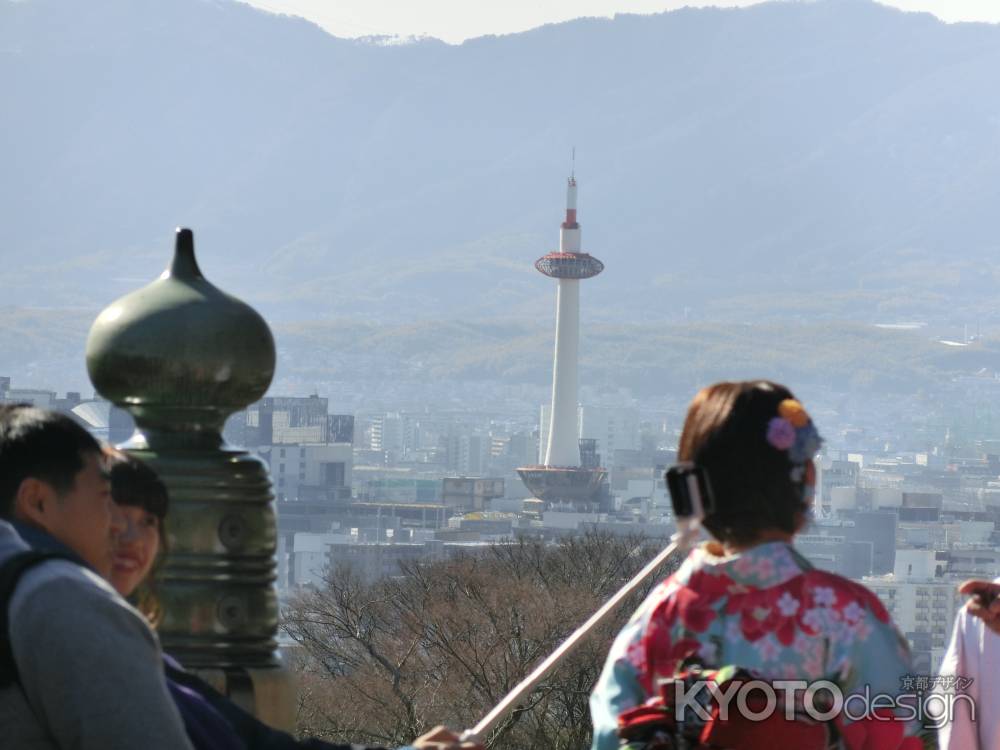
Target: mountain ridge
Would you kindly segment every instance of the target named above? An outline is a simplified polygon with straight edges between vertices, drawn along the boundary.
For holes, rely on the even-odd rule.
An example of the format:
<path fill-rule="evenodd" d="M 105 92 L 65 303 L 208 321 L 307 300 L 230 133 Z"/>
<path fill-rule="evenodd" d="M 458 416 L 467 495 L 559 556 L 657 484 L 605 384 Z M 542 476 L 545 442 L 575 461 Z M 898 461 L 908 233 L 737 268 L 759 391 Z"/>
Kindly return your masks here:
<path fill-rule="evenodd" d="M 225 0 L 96 0 L 85 7 L 62 0 L 0 3 L 0 87 L 13 115 L 0 150 L 0 198 L 8 216 L 0 291 L 7 305 L 101 306 L 164 267 L 174 224 L 191 225 L 208 278 L 253 302 L 275 320 L 351 317 L 378 320 L 551 316 L 552 285 L 533 271 L 533 260 L 555 246 L 570 146 L 577 145 L 584 247 L 608 266 L 584 291 L 585 314 L 599 321 L 680 320 L 688 312 L 728 320 L 784 315 L 782 299 L 813 289 L 818 300 L 882 289 L 900 315 L 1000 324 L 990 298 L 1000 270 L 994 207 L 1000 200 L 1000 98 L 989 95 L 1000 79 L 1000 28 L 978 24 L 950 24 L 866 2 L 769 3 L 740 9 L 686 9 L 658 15 L 579 20 L 451 45 L 429 41 L 385 48 L 331 37 L 313 24 Z M 850 319 L 873 320 L 884 313 L 878 301 L 846 312 Z M 733 299 L 748 299 L 745 314 L 734 308 Z M 808 315 L 839 316 L 836 307 Z"/>

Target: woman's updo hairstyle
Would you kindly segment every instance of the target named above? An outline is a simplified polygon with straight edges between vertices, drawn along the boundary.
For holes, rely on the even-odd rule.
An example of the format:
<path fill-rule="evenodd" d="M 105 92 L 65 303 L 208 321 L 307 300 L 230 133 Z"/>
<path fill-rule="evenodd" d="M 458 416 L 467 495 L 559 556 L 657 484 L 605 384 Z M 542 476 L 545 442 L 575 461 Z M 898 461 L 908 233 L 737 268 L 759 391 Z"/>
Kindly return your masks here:
<path fill-rule="evenodd" d="M 713 494 L 715 509 L 702 523 L 714 537 L 721 541 L 741 545 L 753 543 L 765 529 L 777 529 L 790 534 L 795 532 L 802 514 L 808 510 L 804 482 L 793 480 L 794 466 L 787 451 L 775 448 L 768 440 L 769 423 L 778 415 L 780 403 L 794 397 L 786 387 L 769 381 L 745 381 L 741 382 L 721 382 L 703 389 L 696 395 L 688 410 L 679 444 L 678 460 L 692 462 L 706 470 Z"/>

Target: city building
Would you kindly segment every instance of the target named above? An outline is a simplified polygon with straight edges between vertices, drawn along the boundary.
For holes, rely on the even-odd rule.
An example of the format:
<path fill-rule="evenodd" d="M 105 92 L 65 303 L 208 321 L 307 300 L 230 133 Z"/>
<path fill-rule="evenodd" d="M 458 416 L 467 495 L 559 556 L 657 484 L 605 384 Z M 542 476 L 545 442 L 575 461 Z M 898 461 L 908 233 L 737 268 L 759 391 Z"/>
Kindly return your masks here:
<path fill-rule="evenodd" d="M 21 403 L 62 412 L 74 419 L 98 439 L 114 444 L 124 442 L 134 433 L 135 425 L 134 420 L 128 412 L 101 398 L 83 400 L 80 392 L 68 391 L 61 399 L 55 391 L 35 388 L 13 388 L 11 377 L 0 377 L 0 403 Z"/>
<path fill-rule="evenodd" d="M 473 511 L 487 510 L 491 508 L 491 504 L 494 499 L 505 497 L 505 484 L 503 478 L 487 478 L 447 477 L 442 480 L 441 500 L 444 505 L 451 508 Z"/>
<path fill-rule="evenodd" d="M 115 445 L 127 441 L 135 431 L 135 424 L 131 415 L 126 411 L 104 400 L 94 400 L 80 402 L 70 409 L 69 414 L 97 438 Z"/>
<path fill-rule="evenodd" d="M 894 570 L 898 521 L 896 514 L 890 511 L 854 511 L 836 518 L 819 518 L 795 539 L 795 546 L 817 567 L 854 579 L 859 579 L 865 576 L 889 574 Z"/>
<path fill-rule="evenodd" d="M 354 420 L 352 415 L 329 415 L 328 410 L 328 399 L 317 395 L 306 397 L 266 397 L 231 418 L 227 423 L 226 437 L 229 442 L 251 448 L 275 444 L 318 443 L 353 443 Z"/>
<path fill-rule="evenodd" d="M 577 411 L 577 426 L 576 435 L 578 439 L 593 439 L 596 443 L 596 450 L 602 461 L 602 466 L 609 466 L 618 451 L 639 451 L 641 447 L 638 410 L 635 406 L 579 404 Z M 539 430 L 540 434 L 538 463 L 544 464 L 548 442 L 549 426 L 551 419 L 551 405 L 542 405 L 540 409 Z"/>
<path fill-rule="evenodd" d="M 365 540 L 357 528 L 341 528 L 330 533 L 295 533 L 279 552 L 278 587 L 284 590 L 307 586 L 321 586 L 328 575 L 343 569 L 366 583 L 402 575 L 401 566 L 408 562 L 429 562 L 441 560 L 460 554 L 472 554 L 485 551 L 489 543 L 479 541 L 449 542 L 434 538 L 434 532 L 406 533 L 399 542 L 392 533 L 380 541 Z"/>
<path fill-rule="evenodd" d="M 592 439 L 596 441 L 596 451 L 603 458 L 602 465 L 611 467 L 617 451 L 635 451 L 640 449 L 639 413 L 635 406 L 596 405 L 584 404 L 579 407 L 579 437 L 583 439 Z"/>
<path fill-rule="evenodd" d="M 914 673 L 931 675 L 940 665 L 951 634 L 956 614 L 964 602 L 957 590 L 958 580 L 943 576 L 940 563 L 934 550 L 898 550 L 895 572 L 881 577 L 865 577 L 861 581 L 874 592 L 886 607 L 895 624 L 910 642 L 914 664 Z"/>
<path fill-rule="evenodd" d="M 398 456 L 402 454 L 406 445 L 406 423 L 403 417 L 398 413 L 386 413 L 372 416 L 369 423 L 368 448 L 374 451 L 381 451 L 394 454 Z"/>
<path fill-rule="evenodd" d="M 486 473 L 490 456 L 491 440 L 489 436 L 477 435 L 460 435 L 457 441 L 457 461 L 455 467 L 459 474 L 469 476 L 481 475 Z"/>
<path fill-rule="evenodd" d="M 416 504 L 437 503 L 440 498 L 441 484 L 439 480 L 427 477 L 419 476 L 407 471 L 379 471 L 371 472 L 366 469 L 357 472 L 365 477 L 356 483 L 357 489 L 356 496 L 360 501 L 384 503 Z"/>
<path fill-rule="evenodd" d="M 278 500 L 326 500 L 332 502 L 342 502 L 350 499 L 351 495 L 353 460 L 353 447 L 348 443 L 331 443 L 327 444 L 277 444 L 258 447 L 257 452 L 268 464 Z"/>

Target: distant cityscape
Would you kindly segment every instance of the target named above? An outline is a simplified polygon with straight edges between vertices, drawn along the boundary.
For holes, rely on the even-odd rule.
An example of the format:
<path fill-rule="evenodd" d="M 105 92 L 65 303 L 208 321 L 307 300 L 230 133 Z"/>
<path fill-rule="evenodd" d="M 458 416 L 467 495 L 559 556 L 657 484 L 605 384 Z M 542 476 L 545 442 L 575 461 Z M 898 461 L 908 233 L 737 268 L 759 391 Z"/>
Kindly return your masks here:
<path fill-rule="evenodd" d="M 278 588 L 283 597 L 299 587 L 319 584 L 326 570 L 349 564 L 365 581 L 398 574 L 401 560 L 438 559 L 524 536 L 553 540 L 592 531 L 666 538 L 674 529 L 662 472 L 674 461 L 685 400 L 657 412 L 623 392 L 598 394 L 584 387 L 578 411 L 578 438 L 596 452 L 600 465 L 607 468 L 608 496 L 602 508 L 585 510 L 548 504 L 534 498 L 518 477 L 516 468 L 542 462 L 548 406 L 515 414 L 482 406 L 337 413 L 326 396 L 269 396 L 227 420 L 226 442 L 257 454 L 270 468 L 278 512 Z M 930 413 L 905 436 L 889 417 L 895 407 L 887 402 L 885 415 L 869 409 L 867 423 L 853 422 L 821 405 L 814 412 L 828 441 L 819 462 L 816 515 L 813 525 L 796 539 L 797 548 L 816 565 L 864 583 L 880 597 L 912 644 L 917 669 L 928 674 L 941 660 L 959 603 L 955 585 L 966 578 L 993 578 L 1000 575 L 1000 439 L 961 437 Z M 72 392 L 62 395 L 0 376 L 0 402 L 28 403 L 68 413 L 101 439 L 117 444 L 128 439 L 135 427 L 128 413 L 103 400 Z M 993 423 L 979 419 L 981 430 L 990 431 Z"/>
<path fill-rule="evenodd" d="M 691 392 L 640 400 L 627 387 L 580 387 L 580 282 L 602 273 L 605 265 L 582 249 L 575 176 L 569 176 L 559 248 L 540 257 L 535 269 L 557 281 L 555 343 L 551 399 L 538 387 L 457 392 L 447 383 L 388 382 L 375 407 L 363 402 L 367 391 L 346 385 L 327 395 L 271 395 L 228 417 L 222 436 L 231 447 L 254 453 L 268 466 L 277 507 L 277 594 L 283 599 L 301 588 L 322 586 L 326 576 L 346 565 L 365 583 L 402 574 L 402 562 L 442 560 L 458 554 L 474 554 L 527 536 L 547 542 L 594 532 L 666 540 L 676 529 L 663 472 L 676 462 L 678 437 Z M 941 662 L 960 603 L 956 584 L 969 577 L 992 579 L 1000 575 L 1000 424 L 993 418 L 1000 377 L 985 367 L 976 373 L 954 376 L 943 390 L 877 399 L 835 392 L 803 395 L 826 440 L 818 462 L 815 514 L 808 528 L 796 537 L 797 548 L 815 565 L 865 584 L 879 596 L 911 644 L 916 672 L 929 675 Z M 136 429 L 130 414 L 105 400 L 57 392 L 0 377 L 0 401 L 29 403 L 69 414 L 97 437 L 114 444 L 126 442 Z"/>

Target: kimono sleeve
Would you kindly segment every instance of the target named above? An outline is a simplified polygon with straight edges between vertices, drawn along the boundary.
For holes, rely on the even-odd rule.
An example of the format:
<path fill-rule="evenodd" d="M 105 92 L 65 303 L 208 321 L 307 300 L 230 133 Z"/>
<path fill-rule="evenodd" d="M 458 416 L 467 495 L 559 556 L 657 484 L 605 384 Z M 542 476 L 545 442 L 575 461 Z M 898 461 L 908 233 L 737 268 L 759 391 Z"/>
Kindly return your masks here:
<path fill-rule="evenodd" d="M 831 667 L 844 696 L 844 707 L 841 717 L 849 747 L 876 747 L 885 749 L 921 747 L 918 738 L 922 731 L 914 701 L 903 701 L 906 705 L 900 706 L 900 696 L 915 692 L 907 687 L 914 678 L 908 642 L 883 612 L 884 620 L 868 607 L 847 607 L 840 632 L 833 639 Z"/>
<path fill-rule="evenodd" d="M 600 676 L 590 696 L 590 707 L 593 726 L 593 737 L 592 750 L 617 750 L 620 744 L 617 732 L 617 721 L 619 713 L 642 704 L 648 697 L 641 684 L 639 671 L 628 655 L 641 647 L 643 633 L 648 619 L 641 608 L 615 639 Z"/>

